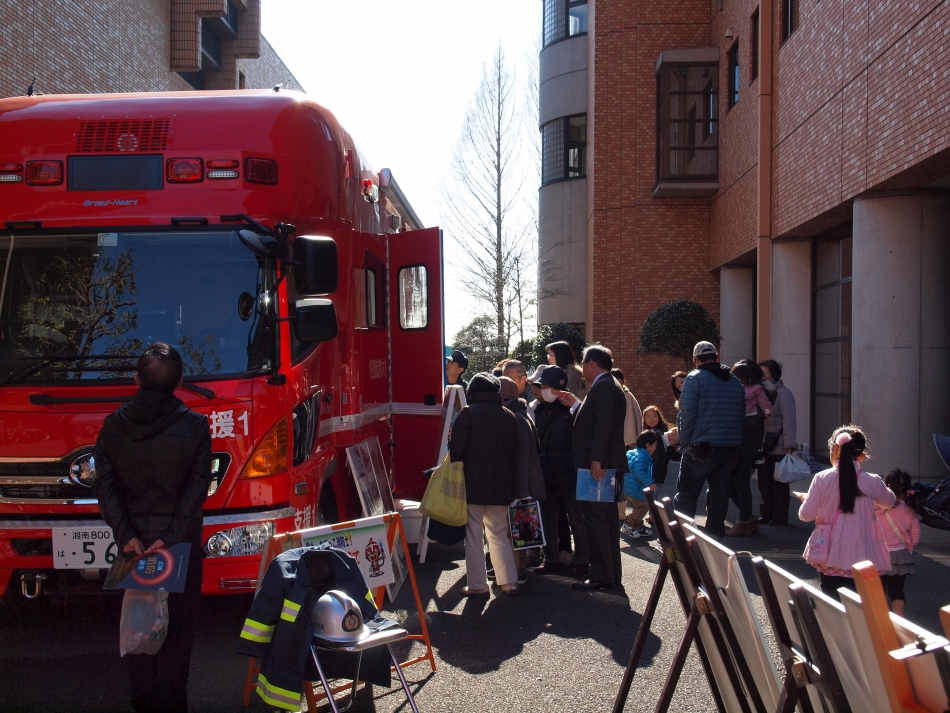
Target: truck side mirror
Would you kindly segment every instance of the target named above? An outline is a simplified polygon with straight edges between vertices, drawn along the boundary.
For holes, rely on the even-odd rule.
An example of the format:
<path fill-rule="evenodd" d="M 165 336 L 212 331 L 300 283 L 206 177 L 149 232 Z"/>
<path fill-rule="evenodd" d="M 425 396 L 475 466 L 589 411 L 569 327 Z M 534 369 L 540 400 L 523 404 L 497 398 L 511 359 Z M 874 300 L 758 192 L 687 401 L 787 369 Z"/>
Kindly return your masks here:
<path fill-rule="evenodd" d="M 337 247 L 333 238 L 321 236 L 298 236 L 294 243 L 294 259 L 297 264 L 294 271 L 295 288 L 297 293 L 303 295 L 324 295 L 333 293 L 338 287 L 338 266 Z"/>
<path fill-rule="evenodd" d="M 336 337 L 338 332 L 337 318 L 334 304 L 330 300 L 315 298 L 297 300 L 296 305 L 297 318 L 293 323 L 297 338 L 302 342 L 310 343 L 327 341 Z"/>

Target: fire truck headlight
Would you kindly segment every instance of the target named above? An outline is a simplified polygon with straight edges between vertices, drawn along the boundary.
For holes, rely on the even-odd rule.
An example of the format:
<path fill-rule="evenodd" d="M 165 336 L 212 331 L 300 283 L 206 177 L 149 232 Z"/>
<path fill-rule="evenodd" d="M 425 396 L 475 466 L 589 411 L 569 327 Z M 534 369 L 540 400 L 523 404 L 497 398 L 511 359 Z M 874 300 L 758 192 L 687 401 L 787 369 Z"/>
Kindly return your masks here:
<path fill-rule="evenodd" d="M 240 526 L 217 532 L 209 537 L 205 545 L 205 551 L 208 557 L 219 557 L 262 554 L 270 537 L 274 534 L 275 527 L 274 522 L 267 522 Z"/>

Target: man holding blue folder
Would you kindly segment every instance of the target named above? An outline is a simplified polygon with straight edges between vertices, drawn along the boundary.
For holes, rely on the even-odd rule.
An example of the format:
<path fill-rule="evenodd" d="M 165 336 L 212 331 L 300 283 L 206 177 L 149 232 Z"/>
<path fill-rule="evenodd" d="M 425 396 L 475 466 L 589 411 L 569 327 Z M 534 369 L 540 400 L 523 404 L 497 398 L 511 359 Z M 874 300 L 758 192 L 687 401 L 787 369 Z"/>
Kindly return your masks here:
<path fill-rule="evenodd" d="M 624 422 L 626 414 L 626 399 L 621 386 L 610 373 L 613 365 L 611 350 L 600 345 L 591 345 L 584 351 L 582 368 L 586 383 L 592 384 L 583 402 L 568 392 L 560 392 L 559 397 L 561 403 L 571 408 L 574 418 L 572 433 L 574 453 L 574 467 L 579 470 L 588 468 L 594 480 L 603 481 L 607 476 L 607 471 L 615 470 L 617 480 L 613 498 L 606 502 L 578 501 L 588 539 L 590 565 L 587 580 L 573 584 L 575 589 L 590 590 L 610 588 L 621 583 L 620 535 L 617 522 L 617 506 L 623 475 L 628 472 L 624 440 Z"/>

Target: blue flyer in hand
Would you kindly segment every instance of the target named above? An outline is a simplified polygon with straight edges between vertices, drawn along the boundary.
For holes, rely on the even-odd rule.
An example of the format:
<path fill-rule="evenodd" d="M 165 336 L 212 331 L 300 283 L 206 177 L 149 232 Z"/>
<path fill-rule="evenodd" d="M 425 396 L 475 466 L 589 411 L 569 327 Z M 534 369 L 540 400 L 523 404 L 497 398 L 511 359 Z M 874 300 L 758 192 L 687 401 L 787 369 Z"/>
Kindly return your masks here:
<path fill-rule="evenodd" d="M 117 557 L 105 580 L 103 588 L 110 589 L 163 590 L 167 592 L 180 593 L 184 591 L 191 548 L 190 543 L 181 543 L 168 548 L 162 548 L 149 555 L 127 558 L 121 555 Z"/>
<path fill-rule="evenodd" d="M 594 479 L 589 469 L 578 469 L 576 496 L 577 500 L 597 502 L 615 502 L 617 475 L 616 469 L 608 469 L 605 473 L 605 477 L 601 482 Z"/>

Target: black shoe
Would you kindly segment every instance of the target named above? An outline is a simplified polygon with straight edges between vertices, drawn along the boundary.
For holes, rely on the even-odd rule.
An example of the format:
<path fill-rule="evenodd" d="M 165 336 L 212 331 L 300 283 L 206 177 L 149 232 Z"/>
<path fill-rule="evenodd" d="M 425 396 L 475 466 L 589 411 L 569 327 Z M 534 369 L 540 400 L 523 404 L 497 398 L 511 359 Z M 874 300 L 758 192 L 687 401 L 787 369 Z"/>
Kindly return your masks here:
<path fill-rule="evenodd" d="M 487 579 L 490 580 L 494 581 L 495 579 L 495 572 L 493 568 L 489 568 L 488 570 L 487 568 Z"/>
<path fill-rule="evenodd" d="M 586 580 L 583 582 L 576 582 L 572 584 L 572 588 L 579 590 L 590 590 L 609 589 L 614 587 L 613 582 L 600 582 L 593 580 Z"/>
<path fill-rule="evenodd" d="M 545 562 L 542 566 L 532 569 L 532 573 L 540 575 L 553 574 L 561 571 L 562 567 L 559 562 Z"/>
<path fill-rule="evenodd" d="M 569 575 L 569 576 L 577 578 L 586 579 L 588 575 L 589 565 L 585 564 L 581 565 L 575 565 Z"/>

